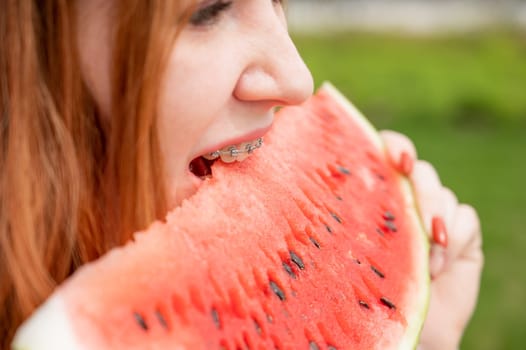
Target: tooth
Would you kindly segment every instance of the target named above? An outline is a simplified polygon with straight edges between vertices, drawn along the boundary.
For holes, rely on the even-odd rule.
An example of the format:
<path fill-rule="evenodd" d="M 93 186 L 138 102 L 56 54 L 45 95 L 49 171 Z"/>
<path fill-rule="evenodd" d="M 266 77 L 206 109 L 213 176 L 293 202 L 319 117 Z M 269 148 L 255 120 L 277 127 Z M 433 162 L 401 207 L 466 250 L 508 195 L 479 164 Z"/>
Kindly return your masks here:
<path fill-rule="evenodd" d="M 235 146 L 229 146 L 228 148 L 220 150 L 220 157 L 222 161 L 226 163 L 230 163 L 235 161 L 239 153 L 239 152 Z"/>
<path fill-rule="evenodd" d="M 239 144 L 236 146 L 237 152 L 236 160 L 238 161 L 242 161 L 246 159 L 249 155 L 249 152 L 247 151 L 249 148 L 251 144 L 251 142 L 246 142 Z"/>
<path fill-rule="evenodd" d="M 204 158 L 208 160 L 212 160 L 217 159 L 220 155 L 219 151 L 216 151 L 203 155 L 203 159 Z"/>
<path fill-rule="evenodd" d="M 236 146 L 239 151 L 244 153 L 245 151 L 246 153 L 246 147 L 252 143 L 250 142 L 245 142 L 241 143 Z"/>
<path fill-rule="evenodd" d="M 244 151 L 243 151 L 239 153 L 236 159 L 239 162 L 243 161 L 250 156 L 250 154 Z M 241 147 L 240 150 L 242 150 Z"/>
<path fill-rule="evenodd" d="M 262 138 L 259 138 L 250 142 L 244 142 L 240 144 L 236 145 L 231 145 L 223 148 L 217 151 L 207 154 L 202 156 L 205 158 L 211 160 L 215 159 L 219 157 L 222 161 L 226 163 L 230 163 L 236 161 L 242 161 L 246 159 L 253 151 L 261 147 L 263 142 Z"/>

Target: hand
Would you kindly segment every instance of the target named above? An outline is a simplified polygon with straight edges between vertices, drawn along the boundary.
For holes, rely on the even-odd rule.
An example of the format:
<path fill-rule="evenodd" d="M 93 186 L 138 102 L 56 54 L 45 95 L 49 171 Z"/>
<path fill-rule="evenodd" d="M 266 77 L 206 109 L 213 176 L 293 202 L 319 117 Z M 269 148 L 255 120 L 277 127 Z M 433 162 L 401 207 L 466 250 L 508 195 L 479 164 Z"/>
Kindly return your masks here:
<path fill-rule="evenodd" d="M 421 335 L 419 350 L 431 350 L 435 349 L 446 350 L 458 348 L 465 328 L 468 323 L 475 308 L 479 290 L 481 269 L 483 265 L 482 240 L 479 221 L 476 211 L 469 205 L 459 204 L 455 195 L 450 189 L 443 186 L 434 167 L 426 161 L 418 160 L 413 143 L 406 136 L 390 131 L 382 131 L 381 136 L 386 146 L 388 157 L 401 172 L 408 176 L 413 185 L 421 217 L 426 230 L 429 234 L 431 243 L 430 255 L 431 297 L 428 313 Z"/>

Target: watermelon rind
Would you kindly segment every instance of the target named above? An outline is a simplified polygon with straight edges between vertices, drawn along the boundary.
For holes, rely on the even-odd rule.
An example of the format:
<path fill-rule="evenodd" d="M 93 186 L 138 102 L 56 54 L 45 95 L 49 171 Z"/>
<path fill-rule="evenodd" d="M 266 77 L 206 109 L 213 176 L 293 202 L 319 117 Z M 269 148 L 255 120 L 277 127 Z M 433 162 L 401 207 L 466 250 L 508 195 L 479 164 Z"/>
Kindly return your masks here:
<path fill-rule="evenodd" d="M 60 349 L 79 350 L 83 349 L 73 330 L 63 303 L 60 299 L 52 295 L 32 316 L 31 321 L 24 324 L 18 331 L 13 341 L 12 346 L 12 350 L 29 350 L 33 349 L 46 350 L 55 350 Z"/>
<path fill-rule="evenodd" d="M 429 243 L 428 236 L 426 232 L 421 218 L 417 213 L 418 207 L 414 200 L 414 191 L 412 186 L 408 180 L 404 178 L 401 179 L 404 197 L 410 206 L 417 210 L 408 211 L 408 215 L 412 217 L 415 227 L 419 227 L 422 233 L 417 237 L 421 240 L 421 244 L 428 248 L 424 250 L 416 250 L 420 255 L 418 261 L 423 261 L 416 275 L 420 276 L 430 286 L 429 263 Z M 430 287 L 427 292 L 415 296 L 418 298 L 413 315 L 413 319 L 408 319 L 408 324 L 411 325 L 407 331 L 401 343 L 400 349 L 407 349 L 411 348 L 415 349 L 418 345 L 419 339 L 423 324 L 428 312 L 430 296 Z"/>

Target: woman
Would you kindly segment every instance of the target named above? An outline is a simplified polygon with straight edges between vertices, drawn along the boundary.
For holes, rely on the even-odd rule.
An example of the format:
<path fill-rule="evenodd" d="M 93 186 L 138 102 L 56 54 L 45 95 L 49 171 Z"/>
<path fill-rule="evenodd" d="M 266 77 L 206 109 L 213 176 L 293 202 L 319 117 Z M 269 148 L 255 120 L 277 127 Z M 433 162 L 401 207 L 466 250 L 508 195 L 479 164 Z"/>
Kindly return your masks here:
<path fill-rule="evenodd" d="M 188 165 L 194 158 L 236 142 L 250 141 L 264 134 L 272 122 L 274 107 L 302 103 L 312 92 L 312 79 L 288 35 L 282 2 L 274 0 L 179 0 L 5 0 L 0 3 L 0 146 L 0 302 L 4 307 L 0 314 L 0 335 L 2 349 L 6 349 L 17 326 L 66 278 L 78 267 L 129 239 L 132 233 L 143 228 L 193 194 L 194 187 Z M 435 242 L 444 243 L 445 233 L 450 233 L 448 250 L 433 244 L 431 262 L 433 279 L 431 308 L 422 338 L 422 349 L 455 349 L 475 306 L 482 260 L 480 232 L 477 215 L 470 207 L 458 204 L 453 193 L 442 186 L 433 166 L 416 159 L 416 153 L 411 142 L 399 134 L 385 131 L 384 136 L 393 162 L 400 163 L 413 180 L 428 232 L 435 217 Z"/>

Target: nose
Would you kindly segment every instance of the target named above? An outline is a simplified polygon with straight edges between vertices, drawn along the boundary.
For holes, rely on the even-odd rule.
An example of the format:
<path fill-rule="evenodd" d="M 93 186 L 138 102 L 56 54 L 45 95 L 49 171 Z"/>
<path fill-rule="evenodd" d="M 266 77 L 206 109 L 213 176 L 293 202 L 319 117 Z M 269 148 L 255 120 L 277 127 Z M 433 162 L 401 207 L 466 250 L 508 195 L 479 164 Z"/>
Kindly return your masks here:
<path fill-rule="evenodd" d="M 297 50 L 289 35 L 285 20 L 274 11 L 265 15 L 260 12 L 259 21 L 252 21 L 250 27 L 245 33 L 249 37 L 246 50 L 248 59 L 236 85 L 234 94 L 237 99 L 248 101 L 266 101 L 279 106 L 299 104 L 305 101 L 313 93 L 313 77 Z"/>

